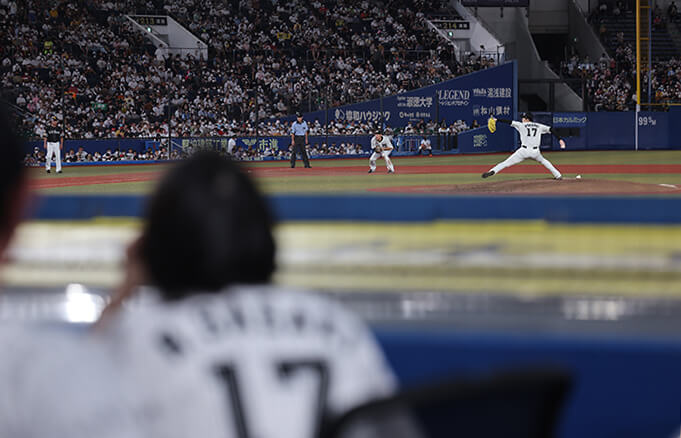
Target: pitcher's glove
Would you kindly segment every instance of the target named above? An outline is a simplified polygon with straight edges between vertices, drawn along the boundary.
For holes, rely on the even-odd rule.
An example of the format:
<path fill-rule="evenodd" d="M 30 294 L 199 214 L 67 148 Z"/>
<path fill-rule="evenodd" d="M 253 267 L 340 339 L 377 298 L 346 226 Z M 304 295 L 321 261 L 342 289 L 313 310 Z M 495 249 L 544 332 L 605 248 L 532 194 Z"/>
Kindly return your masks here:
<path fill-rule="evenodd" d="M 490 116 L 488 120 L 488 128 L 491 133 L 494 133 L 496 130 L 496 119 L 492 116 Z"/>

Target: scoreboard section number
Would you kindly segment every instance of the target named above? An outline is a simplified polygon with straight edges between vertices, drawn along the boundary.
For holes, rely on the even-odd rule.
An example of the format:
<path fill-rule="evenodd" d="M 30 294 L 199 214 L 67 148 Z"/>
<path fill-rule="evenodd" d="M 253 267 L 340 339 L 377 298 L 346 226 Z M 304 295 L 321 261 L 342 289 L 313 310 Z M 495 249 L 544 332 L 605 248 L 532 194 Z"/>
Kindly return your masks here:
<path fill-rule="evenodd" d="M 433 24 L 439 29 L 446 30 L 470 30 L 470 23 L 466 21 L 462 21 L 440 20 L 433 20 Z"/>
<path fill-rule="evenodd" d="M 143 26 L 167 26 L 167 16 L 131 16 L 132 19 L 139 24 Z"/>

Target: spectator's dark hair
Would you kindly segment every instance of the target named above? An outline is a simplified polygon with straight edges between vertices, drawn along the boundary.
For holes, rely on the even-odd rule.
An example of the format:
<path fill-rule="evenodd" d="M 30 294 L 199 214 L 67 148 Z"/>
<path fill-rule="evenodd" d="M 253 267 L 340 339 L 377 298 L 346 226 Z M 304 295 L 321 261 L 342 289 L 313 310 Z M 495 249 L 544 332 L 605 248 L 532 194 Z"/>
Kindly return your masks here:
<path fill-rule="evenodd" d="M 0 234 L 7 232 L 6 228 L 10 219 L 7 213 L 12 211 L 11 204 L 15 200 L 14 196 L 23 182 L 25 175 L 25 168 L 22 162 L 23 156 L 22 140 L 17 134 L 12 123 L 8 109 L 4 105 L 0 104 L 0 215 Z"/>
<path fill-rule="evenodd" d="M 275 268 L 275 245 L 272 233 L 272 220 L 265 201 L 249 177 L 231 160 L 214 152 L 202 151 L 179 164 L 167 174 L 152 197 L 148 207 L 147 220 L 140 244 L 140 251 L 152 283 L 158 286 L 164 299 L 175 300 L 194 293 L 217 291 L 229 285 L 268 283 Z"/>

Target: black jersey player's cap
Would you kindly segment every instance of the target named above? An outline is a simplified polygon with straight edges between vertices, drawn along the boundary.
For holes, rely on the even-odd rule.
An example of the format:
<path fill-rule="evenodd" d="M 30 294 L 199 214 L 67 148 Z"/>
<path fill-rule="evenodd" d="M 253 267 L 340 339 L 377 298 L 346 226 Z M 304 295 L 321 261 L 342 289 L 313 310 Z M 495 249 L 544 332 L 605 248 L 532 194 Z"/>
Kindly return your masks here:
<path fill-rule="evenodd" d="M 521 119 L 527 119 L 531 121 L 533 121 L 533 117 L 531 113 L 527 112 L 523 112 L 522 114 L 521 112 Z"/>

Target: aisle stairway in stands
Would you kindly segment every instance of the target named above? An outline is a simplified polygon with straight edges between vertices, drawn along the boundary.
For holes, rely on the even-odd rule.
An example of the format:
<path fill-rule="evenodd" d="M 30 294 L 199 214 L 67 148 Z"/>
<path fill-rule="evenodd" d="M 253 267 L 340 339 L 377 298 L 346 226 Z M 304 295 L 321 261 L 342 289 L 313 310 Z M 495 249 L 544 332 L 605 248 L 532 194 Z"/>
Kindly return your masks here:
<path fill-rule="evenodd" d="M 667 29 L 671 40 L 675 45 L 677 49 L 677 53 L 681 53 L 681 22 L 677 21 L 676 23 L 669 23 Z"/>
<path fill-rule="evenodd" d="M 606 36 L 603 41 L 613 55 L 618 45 L 617 38 L 617 33 L 622 32 L 624 36 L 624 41 L 630 44 L 634 47 L 636 34 L 636 17 L 633 12 L 624 14 L 618 17 L 612 16 L 606 16 L 600 22 L 605 25 L 607 31 Z M 670 34 L 672 29 L 679 24 L 669 23 L 666 25 L 663 24 L 660 28 L 652 30 L 652 60 L 663 60 L 678 56 L 681 52 L 680 48 L 681 46 L 675 43 Z"/>

